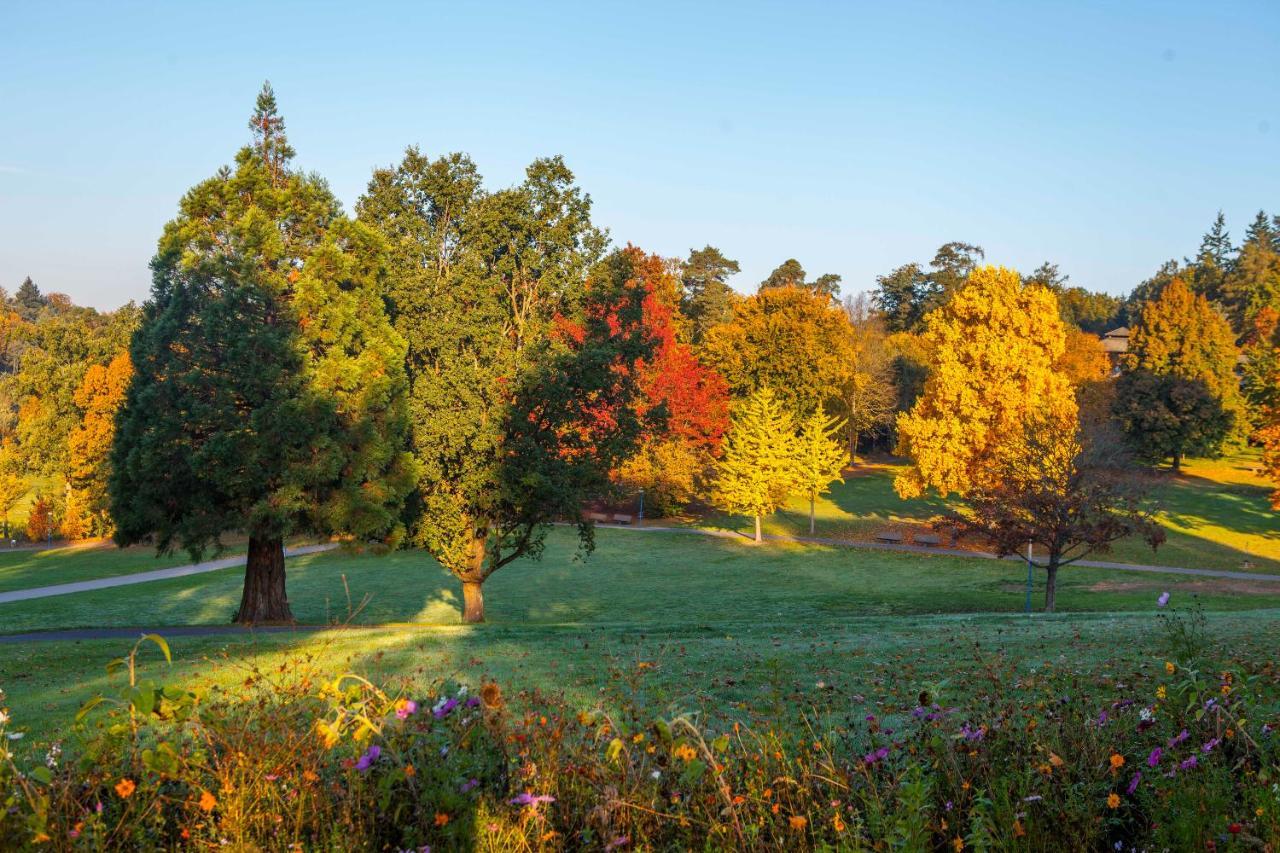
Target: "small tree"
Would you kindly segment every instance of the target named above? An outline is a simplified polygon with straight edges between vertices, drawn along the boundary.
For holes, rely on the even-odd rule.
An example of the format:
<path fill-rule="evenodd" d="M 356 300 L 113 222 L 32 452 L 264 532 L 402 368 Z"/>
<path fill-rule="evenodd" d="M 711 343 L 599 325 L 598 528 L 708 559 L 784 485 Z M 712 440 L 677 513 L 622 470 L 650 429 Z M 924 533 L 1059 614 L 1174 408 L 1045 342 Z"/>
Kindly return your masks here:
<path fill-rule="evenodd" d="M 1170 458 L 1172 472 L 1179 473 L 1185 455 L 1214 455 L 1220 452 L 1235 423 L 1234 415 L 1223 408 L 1222 402 L 1201 380 L 1137 369 L 1125 374 L 1117 381 L 1113 409 L 1117 421 L 1125 431 L 1134 450 L 1145 460 L 1154 463 Z"/>
<path fill-rule="evenodd" d="M 1144 507 L 1145 493 L 1136 484 L 1117 441 L 1096 435 L 1083 443 L 1077 429 L 1063 429 L 1060 422 L 1041 420 L 1027 424 L 1024 441 L 1011 443 L 1008 451 L 992 464 L 994 475 L 967 495 L 967 511 L 950 516 L 949 522 L 990 542 L 1000 556 L 1018 553 L 1030 543 L 1041 546 L 1046 556 L 1031 563 L 1046 570 L 1045 611 L 1055 611 L 1057 570 L 1092 553 L 1107 552 L 1113 542 L 1139 533 L 1154 550 L 1165 540 L 1165 533 Z"/>
<path fill-rule="evenodd" d="M 53 506 L 47 498 L 37 495 L 28 516 L 26 531 L 29 539 L 35 542 L 41 541 L 50 537 L 54 528 Z"/>
<path fill-rule="evenodd" d="M 713 492 L 713 503 L 728 512 L 752 516 L 754 520 L 754 542 L 762 542 L 761 518 L 774 512 L 796 486 L 796 444 L 794 419 L 769 388 L 764 386 L 742 403 L 732 419 Z"/>
<path fill-rule="evenodd" d="M 26 494 L 27 486 L 25 479 L 14 473 L 8 471 L 0 470 L 0 517 L 3 521 L 4 538 L 8 538 L 10 534 L 9 527 L 9 515 L 20 499 Z"/>
<path fill-rule="evenodd" d="M 833 480 L 843 482 L 842 473 L 847 460 L 846 454 L 838 435 L 845 425 L 844 420 L 826 417 L 821 410 L 816 410 L 802 423 L 795 449 L 796 482 L 799 489 L 809 500 L 809 534 L 815 533 L 815 508 L 816 498 L 827 491 Z"/>

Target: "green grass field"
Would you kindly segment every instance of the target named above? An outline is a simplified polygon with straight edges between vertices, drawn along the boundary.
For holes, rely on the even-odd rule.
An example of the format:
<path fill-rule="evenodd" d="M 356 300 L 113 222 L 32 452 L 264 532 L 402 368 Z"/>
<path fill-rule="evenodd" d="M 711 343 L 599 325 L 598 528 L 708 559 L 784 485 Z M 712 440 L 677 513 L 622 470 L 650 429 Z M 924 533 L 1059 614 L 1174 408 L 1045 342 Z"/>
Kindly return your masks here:
<path fill-rule="evenodd" d="M 1190 460 L 1178 478 L 1165 471 L 1152 472 L 1152 497 L 1169 540 L 1155 553 L 1141 541 L 1120 541 L 1104 559 L 1119 562 L 1228 570 L 1251 570 L 1280 574 L 1280 524 L 1267 499 L 1273 487 L 1257 471 L 1261 463 L 1256 451 L 1212 460 Z M 923 531 L 929 521 L 944 514 L 947 505 L 934 497 L 902 501 L 893 491 L 892 479 L 903 463 L 881 457 L 863 462 L 816 504 L 816 536 L 867 541 L 883 530 Z M 797 499 L 764 522 L 765 533 L 780 535 L 808 535 L 808 503 Z M 712 513 L 709 517 L 685 522 L 747 533 L 750 520 Z"/>

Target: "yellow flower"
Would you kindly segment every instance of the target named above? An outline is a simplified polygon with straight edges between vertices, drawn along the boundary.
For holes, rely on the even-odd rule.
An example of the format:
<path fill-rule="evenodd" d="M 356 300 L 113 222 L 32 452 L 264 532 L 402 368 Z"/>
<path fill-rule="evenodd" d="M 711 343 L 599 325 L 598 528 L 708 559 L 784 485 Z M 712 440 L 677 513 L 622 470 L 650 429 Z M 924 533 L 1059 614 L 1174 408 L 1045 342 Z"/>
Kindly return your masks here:
<path fill-rule="evenodd" d="M 1123 756 L 1117 753 L 1113 753 L 1110 757 L 1110 766 L 1113 772 L 1118 770 L 1125 765 L 1125 760 Z"/>
<path fill-rule="evenodd" d="M 800 815 L 792 815 L 789 819 L 789 824 L 792 829 L 798 831 L 804 830 L 807 825 L 807 818 Z"/>
<path fill-rule="evenodd" d="M 206 812 L 212 812 L 217 804 L 217 799 L 207 790 L 202 792 L 199 802 L 200 809 Z"/>
<path fill-rule="evenodd" d="M 123 778 L 114 786 L 117 794 L 123 799 L 127 799 L 133 794 L 136 789 L 136 784 L 131 780 L 127 778 Z"/>
<path fill-rule="evenodd" d="M 846 826 L 839 814 L 838 814 L 833 817 L 832 825 L 836 832 L 840 833 L 845 832 Z"/>
<path fill-rule="evenodd" d="M 1015 838 L 1020 838 L 1026 835 L 1025 829 L 1021 823 L 1020 820 L 1015 818 L 1012 829 Z"/>
<path fill-rule="evenodd" d="M 952 849 L 958 853 L 964 849 L 965 845 L 964 840 L 959 836 L 955 836 L 952 841 Z"/>
<path fill-rule="evenodd" d="M 1156 691 L 1156 695 L 1157 699 L 1164 700 L 1167 696 L 1167 690 L 1164 685 L 1160 685 Z"/>
<path fill-rule="evenodd" d="M 1108 808 L 1113 809 L 1113 810 L 1119 807 L 1121 801 L 1119 796 L 1114 792 L 1108 795 L 1107 802 Z"/>
<path fill-rule="evenodd" d="M 1221 694 L 1225 696 L 1231 693 L 1232 687 L 1228 684 L 1223 684 L 1221 687 Z"/>
<path fill-rule="evenodd" d="M 637 733 L 632 737 L 633 743 L 640 743 L 644 741 L 645 737 L 644 733 Z"/>
<path fill-rule="evenodd" d="M 695 750 L 688 744 L 683 744 L 674 751 L 674 756 L 686 762 L 689 762 L 695 759 L 697 754 Z"/>
<path fill-rule="evenodd" d="M 1165 666 L 1165 670 L 1167 674 L 1173 674 L 1176 670 L 1174 663 L 1166 661 Z"/>

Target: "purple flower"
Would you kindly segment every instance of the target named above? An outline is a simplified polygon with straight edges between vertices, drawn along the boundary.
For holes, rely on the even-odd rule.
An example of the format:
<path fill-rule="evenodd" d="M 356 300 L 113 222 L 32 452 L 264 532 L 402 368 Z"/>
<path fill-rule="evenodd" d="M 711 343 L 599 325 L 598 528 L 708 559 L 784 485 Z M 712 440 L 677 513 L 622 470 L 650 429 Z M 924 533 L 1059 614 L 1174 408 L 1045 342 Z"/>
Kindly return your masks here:
<path fill-rule="evenodd" d="M 864 760 L 865 764 L 872 765 L 887 757 L 889 751 L 888 747 L 882 747 L 865 755 Z"/>
<path fill-rule="evenodd" d="M 1181 770 L 1188 770 L 1198 766 L 1198 759 L 1193 755 L 1180 763 L 1179 768 Z"/>
<path fill-rule="evenodd" d="M 1142 776 L 1141 772 L 1136 772 L 1133 776 L 1128 786 L 1127 791 L 1127 795 L 1133 795 L 1139 786 Z"/>
<path fill-rule="evenodd" d="M 1205 753 L 1209 753 L 1221 742 L 1220 738 L 1214 738 L 1202 745 L 1202 751 Z"/>
<path fill-rule="evenodd" d="M 1189 732 L 1184 728 L 1180 733 L 1169 741 L 1169 747 L 1172 748 L 1179 745 L 1189 738 Z"/>
<path fill-rule="evenodd" d="M 381 753 L 381 748 L 377 745 L 372 745 L 361 755 L 356 764 L 356 769 L 362 772 L 367 772 L 371 767 L 379 758 Z"/>
<path fill-rule="evenodd" d="M 416 702 L 412 700 L 406 700 L 396 705 L 395 714 L 400 720 L 405 720 L 410 716 L 417 712 L 418 706 Z"/>
<path fill-rule="evenodd" d="M 1097 719 L 1096 724 L 1099 727 L 1105 726 L 1109 718 L 1107 712 L 1105 711 L 1101 711 Z"/>
<path fill-rule="evenodd" d="M 464 706 L 469 709 L 477 707 L 481 704 L 481 699 L 477 696 L 473 696 L 468 698 Z"/>
<path fill-rule="evenodd" d="M 1170 594 L 1166 591 L 1159 596 L 1157 600 L 1157 606 L 1161 608 L 1166 606 L 1170 598 Z"/>
<path fill-rule="evenodd" d="M 436 719 L 442 719 L 454 710 L 461 703 L 456 699 L 451 697 L 442 700 L 434 706 L 432 712 Z"/>
<path fill-rule="evenodd" d="M 1161 760 L 1163 749 L 1157 746 L 1151 752 L 1147 760 L 1148 767 L 1156 768 Z"/>
<path fill-rule="evenodd" d="M 460 786 L 460 793 L 466 793 L 476 788 L 479 784 L 479 780 L 475 778 L 471 778 Z"/>
<path fill-rule="evenodd" d="M 605 847 L 605 851 L 611 851 L 630 844 L 630 837 L 624 835 L 616 838 L 609 842 Z"/>
<path fill-rule="evenodd" d="M 526 806 L 534 808 L 542 804 L 555 802 L 555 797 L 548 795 L 534 795 L 529 792 L 524 792 L 509 801 L 510 804 L 515 805 Z"/>
<path fill-rule="evenodd" d="M 982 727 L 972 728 L 966 723 L 962 727 L 960 734 L 967 741 L 979 741 L 984 738 L 985 732 Z"/>

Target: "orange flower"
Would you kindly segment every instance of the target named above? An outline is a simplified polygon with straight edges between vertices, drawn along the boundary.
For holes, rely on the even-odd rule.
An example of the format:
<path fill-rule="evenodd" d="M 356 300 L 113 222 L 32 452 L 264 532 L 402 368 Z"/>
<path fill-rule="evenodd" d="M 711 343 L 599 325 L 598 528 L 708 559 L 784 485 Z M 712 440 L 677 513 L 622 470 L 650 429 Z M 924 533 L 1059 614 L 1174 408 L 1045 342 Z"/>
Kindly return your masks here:
<path fill-rule="evenodd" d="M 1026 832 L 1019 819 L 1015 819 L 1012 829 L 1015 838 L 1020 838 L 1025 836 Z"/>
<path fill-rule="evenodd" d="M 116 793 L 123 799 L 127 799 L 133 794 L 136 789 L 136 784 L 131 780 L 127 778 L 122 778 L 115 786 Z"/>
<path fill-rule="evenodd" d="M 806 827 L 808 822 L 806 817 L 799 815 L 792 815 L 789 819 L 789 824 L 792 830 L 803 831 Z"/>
<path fill-rule="evenodd" d="M 302 774 L 304 781 L 311 782 L 315 782 L 319 780 L 319 775 L 307 768 Z"/>
<path fill-rule="evenodd" d="M 217 804 L 217 799 L 207 790 L 202 792 L 199 802 L 200 809 L 206 812 L 212 812 Z"/>
<path fill-rule="evenodd" d="M 411 778 L 416 775 L 416 768 L 411 764 L 405 765 L 404 772 L 406 777 Z"/>
<path fill-rule="evenodd" d="M 952 849 L 958 853 L 964 849 L 965 845 L 964 840 L 959 836 L 955 836 L 952 841 Z"/>
<path fill-rule="evenodd" d="M 449 822 L 450 816 L 446 813 L 435 813 L 434 823 L 438 827 L 443 827 Z"/>
<path fill-rule="evenodd" d="M 1121 801 L 1119 795 L 1113 792 L 1107 797 L 1107 807 L 1114 810 L 1119 807 Z"/>
<path fill-rule="evenodd" d="M 832 825 L 836 832 L 840 833 L 845 832 L 846 826 L 839 814 L 838 814 L 833 817 Z"/>
<path fill-rule="evenodd" d="M 1167 674 L 1173 674 L 1176 669 L 1175 665 L 1171 662 L 1165 662 L 1165 670 Z"/>
<path fill-rule="evenodd" d="M 1110 757 L 1110 766 L 1113 772 L 1117 771 L 1126 764 L 1123 756 L 1117 753 L 1113 753 Z"/>

